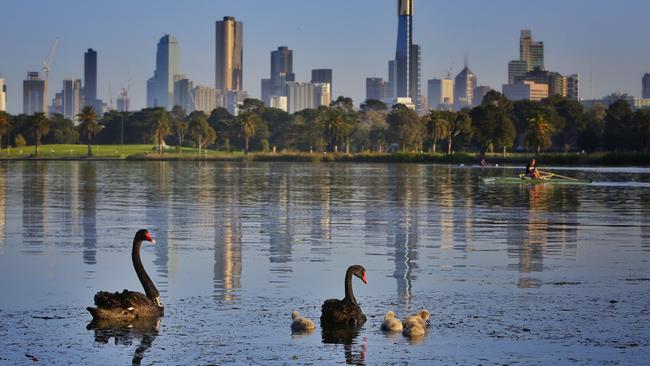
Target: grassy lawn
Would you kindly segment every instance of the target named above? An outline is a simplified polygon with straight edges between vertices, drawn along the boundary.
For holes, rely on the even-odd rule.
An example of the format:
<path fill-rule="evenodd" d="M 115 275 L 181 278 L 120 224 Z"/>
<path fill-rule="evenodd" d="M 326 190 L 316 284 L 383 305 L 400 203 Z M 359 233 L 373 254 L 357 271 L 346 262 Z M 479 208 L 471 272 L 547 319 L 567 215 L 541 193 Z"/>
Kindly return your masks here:
<path fill-rule="evenodd" d="M 92 145 L 93 158 L 121 158 L 132 157 L 155 158 L 161 156 L 154 151 L 154 145 L 148 144 L 140 145 Z M 72 159 L 83 158 L 87 157 L 87 145 L 80 145 L 42 145 L 39 147 L 40 151 L 40 157 L 44 159 L 64 159 L 68 158 Z M 8 150 L 4 147 L 0 152 L 0 158 L 29 158 L 34 156 L 35 152 L 35 146 L 27 146 L 23 147 L 13 147 Z M 194 148 L 184 147 L 178 152 L 175 147 L 171 147 L 164 151 L 163 158 L 189 158 L 198 157 L 198 150 Z M 240 152 L 234 152 L 230 153 L 218 151 L 209 151 L 202 154 L 203 157 L 214 158 L 236 158 L 244 155 Z"/>

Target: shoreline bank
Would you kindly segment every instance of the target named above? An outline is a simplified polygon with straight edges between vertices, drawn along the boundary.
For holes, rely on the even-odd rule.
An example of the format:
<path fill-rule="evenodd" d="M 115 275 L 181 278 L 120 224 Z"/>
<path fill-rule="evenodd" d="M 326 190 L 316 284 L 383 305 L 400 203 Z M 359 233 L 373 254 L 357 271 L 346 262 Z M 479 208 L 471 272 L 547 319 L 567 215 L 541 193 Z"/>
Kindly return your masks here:
<path fill-rule="evenodd" d="M 117 156 L 98 156 L 94 157 L 78 156 L 43 156 L 36 158 L 31 156 L 11 157 L 0 157 L 0 161 L 169 161 L 182 161 L 273 162 L 351 163 L 388 163 L 453 164 L 478 165 L 483 155 L 472 153 L 458 153 L 450 155 L 437 153 L 394 153 L 390 154 L 366 153 L 347 154 L 343 153 L 253 153 L 246 155 L 239 153 L 224 153 L 217 155 L 200 156 L 192 154 L 158 154 L 148 153 Z M 650 166 L 650 153 L 595 153 L 591 154 L 561 153 L 524 154 L 520 153 L 511 153 L 504 156 L 500 154 L 488 154 L 485 158 L 489 165 L 519 165 L 527 163 L 531 158 L 536 158 L 538 162 L 547 165 L 551 164 L 556 165 L 633 166 Z"/>

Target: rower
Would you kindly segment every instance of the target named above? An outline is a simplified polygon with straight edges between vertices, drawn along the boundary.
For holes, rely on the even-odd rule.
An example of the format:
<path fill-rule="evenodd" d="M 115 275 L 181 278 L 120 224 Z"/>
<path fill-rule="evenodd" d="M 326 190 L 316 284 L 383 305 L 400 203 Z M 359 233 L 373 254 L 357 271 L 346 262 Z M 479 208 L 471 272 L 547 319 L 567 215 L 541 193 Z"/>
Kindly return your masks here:
<path fill-rule="evenodd" d="M 542 179 L 540 172 L 537 170 L 536 163 L 536 159 L 533 158 L 527 165 L 526 168 L 526 175 L 533 179 Z"/>

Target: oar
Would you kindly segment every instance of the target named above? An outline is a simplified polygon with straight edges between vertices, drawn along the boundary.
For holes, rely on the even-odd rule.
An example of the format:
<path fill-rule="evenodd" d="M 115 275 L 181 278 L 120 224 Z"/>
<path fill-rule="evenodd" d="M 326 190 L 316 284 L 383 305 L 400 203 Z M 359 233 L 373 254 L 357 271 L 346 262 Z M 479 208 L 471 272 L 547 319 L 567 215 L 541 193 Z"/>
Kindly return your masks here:
<path fill-rule="evenodd" d="M 549 174 L 553 176 L 555 176 L 561 178 L 567 179 L 575 181 L 579 181 L 579 179 L 574 178 L 561 175 L 555 174 L 555 173 L 540 171 L 538 170 L 540 173 Z"/>

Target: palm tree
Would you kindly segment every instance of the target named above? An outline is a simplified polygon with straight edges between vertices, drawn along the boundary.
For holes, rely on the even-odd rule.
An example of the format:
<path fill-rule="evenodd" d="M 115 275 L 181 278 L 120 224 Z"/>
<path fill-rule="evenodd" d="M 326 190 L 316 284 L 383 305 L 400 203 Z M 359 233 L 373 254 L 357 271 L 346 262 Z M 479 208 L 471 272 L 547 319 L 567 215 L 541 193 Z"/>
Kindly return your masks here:
<path fill-rule="evenodd" d="M 163 152 L 164 139 L 171 134 L 171 129 L 169 125 L 168 120 L 167 112 L 162 109 L 158 109 L 153 112 L 152 117 L 152 135 L 158 146 L 158 152 L 162 154 Z"/>
<path fill-rule="evenodd" d="M 49 131 L 49 119 L 45 113 L 40 112 L 33 115 L 31 119 L 32 123 L 31 130 L 34 136 L 35 140 L 35 156 L 39 158 L 39 148 L 41 140 L 41 137 L 46 135 Z"/>
<path fill-rule="evenodd" d="M 253 113 L 246 113 L 241 116 L 241 121 L 242 135 L 245 141 L 245 154 L 248 154 L 249 150 L 249 139 L 255 137 L 256 133 L 256 124 L 259 116 Z"/>
<path fill-rule="evenodd" d="M 555 127 L 541 114 L 536 117 L 529 119 L 529 127 L 525 139 L 526 144 L 530 147 L 535 147 L 538 154 L 541 150 L 550 147 L 552 144 L 552 137 L 555 132 Z"/>
<path fill-rule="evenodd" d="M 10 127 L 10 123 L 9 116 L 6 112 L 2 111 L 0 111 L 0 148 L 1 146 L 2 136 L 8 134 Z M 9 149 L 9 144 L 7 144 L 7 148 Z"/>
<path fill-rule="evenodd" d="M 85 106 L 80 113 L 76 115 L 81 122 L 80 127 L 81 132 L 86 134 L 87 140 L 88 151 L 87 153 L 88 157 L 92 157 L 92 145 L 91 147 L 92 138 L 99 130 L 99 126 L 97 122 L 97 118 L 95 110 L 92 106 Z"/>
<path fill-rule="evenodd" d="M 431 141 L 431 148 L 430 152 L 434 153 L 436 152 L 438 140 L 449 136 L 450 126 L 449 117 L 446 112 L 431 111 L 431 112 L 427 119 L 426 123 L 427 133 Z"/>

